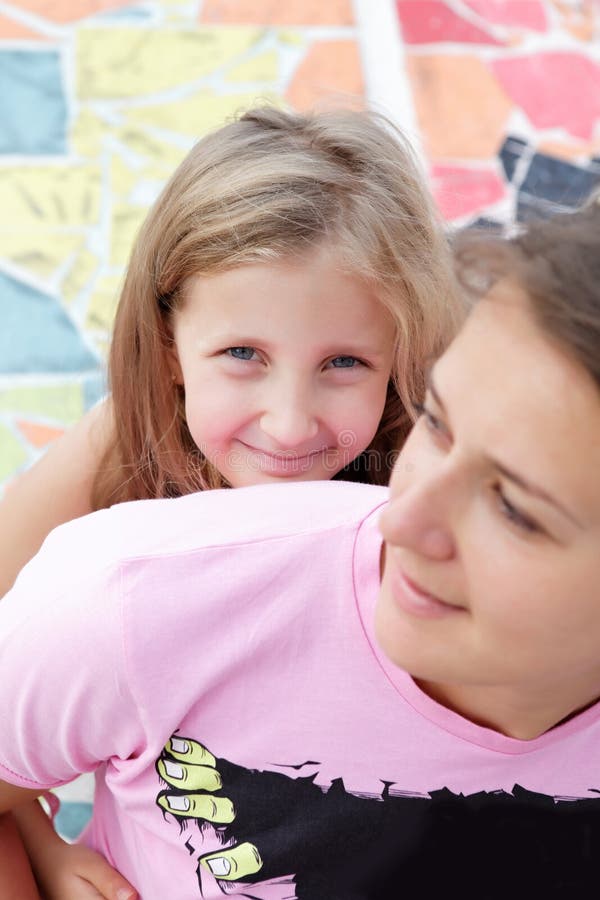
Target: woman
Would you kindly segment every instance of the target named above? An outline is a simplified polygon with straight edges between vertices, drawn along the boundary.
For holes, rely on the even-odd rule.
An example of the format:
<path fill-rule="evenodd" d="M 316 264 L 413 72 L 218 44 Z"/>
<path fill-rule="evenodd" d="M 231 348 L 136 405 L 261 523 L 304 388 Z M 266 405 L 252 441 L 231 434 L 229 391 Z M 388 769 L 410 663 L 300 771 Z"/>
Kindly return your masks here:
<path fill-rule="evenodd" d="M 531 225 L 513 242 L 467 244 L 457 255 L 468 282 L 487 288 L 459 336 L 432 368 L 422 413 L 395 466 L 388 505 L 385 488 L 339 482 L 269 486 L 118 506 L 55 532 L 0 606 L 0 812 L 85 768 L 97 770 L 98 800 L 88 841 L 134 884 L 143 900 L 237 897 L 357 900 L 450 894 L 468 898 L 587 897 L 595 889 L 600 851 L 600 560 L 600 207 L 596 204 L 577 214 Z"/>

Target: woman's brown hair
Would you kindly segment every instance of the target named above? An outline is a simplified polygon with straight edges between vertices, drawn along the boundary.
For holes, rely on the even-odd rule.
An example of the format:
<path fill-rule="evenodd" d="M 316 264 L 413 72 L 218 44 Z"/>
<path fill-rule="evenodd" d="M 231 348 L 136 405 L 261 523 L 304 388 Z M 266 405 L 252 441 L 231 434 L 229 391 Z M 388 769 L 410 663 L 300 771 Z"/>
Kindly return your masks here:
<path fill-rule="evenodd" d="M 391 311 L 397 332 L 397 350 L 384 413 L 376 436 L 359 461 L 338 476 L 387 484 L 393 451 L 400 447 L 411 425 L 411 403 L 422 394 L 425 364 L 450 338 L 460 317 L 448 248 L 412 150 L 400 133 L 383 118 L 369 113 L 341 111 L 302 115 L 261 106 L 202 139 L 180 165 L 149 214 L 135 243 L 117 312 L 109 361 L 109 376 L 116 433 L 96 478 L 93 497 L 94 508 L 126 500 L 179 495 L 202 489 L 229 486 L 193 443 L 184 417 L 183 388 L 173 383 L 169 362 L 171 315 L 184 298 L 186 280 L 195 275 L 212 275 L 237 266 L 301 255 L 324 242 L 335 248 L 342 267 L 373 285 L 382 303 Z"/>
<path fill-rule="evenodd" d="M 600 194 L 575 212 L 557 214 L 547 219 L 536 219 L 526 224 L 510 239 L 466 232 L 458 236 L 455 243 L 455 258 L 459 281 L 477 296 L 487 292 L 496 281 L 505 278 L 516 281 L 526 292 L 533 314 L 542 330 L 585 368 L 600 387 Z"/>

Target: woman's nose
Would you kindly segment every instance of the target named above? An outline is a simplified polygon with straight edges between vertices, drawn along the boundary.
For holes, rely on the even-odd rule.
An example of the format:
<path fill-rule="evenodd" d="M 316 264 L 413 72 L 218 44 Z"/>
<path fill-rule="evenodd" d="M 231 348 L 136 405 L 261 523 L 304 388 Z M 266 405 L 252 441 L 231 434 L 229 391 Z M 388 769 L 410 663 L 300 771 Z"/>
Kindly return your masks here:
<path fill-rule="evenodd" d="M 391 546 L 402 547 L 429 559 L 437 561 L 448 561 L 454 557 L 456 549 L 452 526 L 451 506 L 449 494 L 450 486 L 441 479 L 430 479 L 408 486 L 392 497 L 381 518 L 381 529 L 386 542 Z"/>

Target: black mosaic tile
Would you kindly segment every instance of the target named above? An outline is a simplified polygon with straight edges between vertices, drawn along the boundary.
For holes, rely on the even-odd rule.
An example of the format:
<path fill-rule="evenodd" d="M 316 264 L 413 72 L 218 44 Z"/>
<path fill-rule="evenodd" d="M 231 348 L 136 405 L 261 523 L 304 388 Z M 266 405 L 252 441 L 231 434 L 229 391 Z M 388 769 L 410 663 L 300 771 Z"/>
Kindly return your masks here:
<path fill-rule="evenodd" d="M 574 208 L 580 205 L 596 187 L 600 186 L 600 169 L 594 164 L 585 168 L 539 153 L 534 155 L 526 175 L 521 185 L 520 194 L 546 201 L 564 208 Z"/>
<path fill-rule="evenodd" d="M 512 182 L 517 164 L 527 146 L 527 141 L 509 135 L 500 149 L 498 155 L 502 164 L 507 180 Z"/>

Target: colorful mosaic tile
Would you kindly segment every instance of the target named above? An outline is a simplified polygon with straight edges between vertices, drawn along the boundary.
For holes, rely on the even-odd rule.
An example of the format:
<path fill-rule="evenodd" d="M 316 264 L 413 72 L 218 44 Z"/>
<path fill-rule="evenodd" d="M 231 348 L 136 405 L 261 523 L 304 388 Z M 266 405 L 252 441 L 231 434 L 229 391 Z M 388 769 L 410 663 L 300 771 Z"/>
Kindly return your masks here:
<path fill-rule="evenodd" d="M 43 155 L 65 154 L 66 149 L 67 104 L 64 90 L 59 52 L 52 50 L 29 51 L 1 49 L 0 54 L 0 138 L 0 154 Z M 30 114 L 35 109 L 35 115 Z"/>
<path fill-rule="evenodd" d="M 465 5 L 489 24 L 503 26 L 513 29 L 523 29 L 538 32 L 545 32 L 548 27 L 548 14 L 541 0 L 509 0 L 508 4 L 505 0 L 464 0 Z"/>
<path fill-rule="evenodd" d="M 397 8 L 402 27 L 403 38 L 409 44 L 427 44 L 443 42 L 461 43 L 494 44 L 498 43 L 491 33 L 473 24 L 468 20 L 454 12 L 452 8 L 441 0 L 397 0 Z"/>
<path fill-rule="evenodd" d="M 473 55 L 415 55 L 408 57 L 408 70 L 412 79 L 415 105 L 426 151 L 431 159 L 488 159 L 494 156 L 505 132 L 513 104 L 496 80 L 484 61 Z"/>
<path fill-rule="evenodd" d="M 218 24 L 243 24 L 278 25 L 286 26 L 291 25 L 309 26 L 330 25 L 352 25 L 354 21 L 353 10 L 351 0 L 286 0 L 282 2 L 278 0 L 205 0 L 201 8 L 201 21 Z"/>

